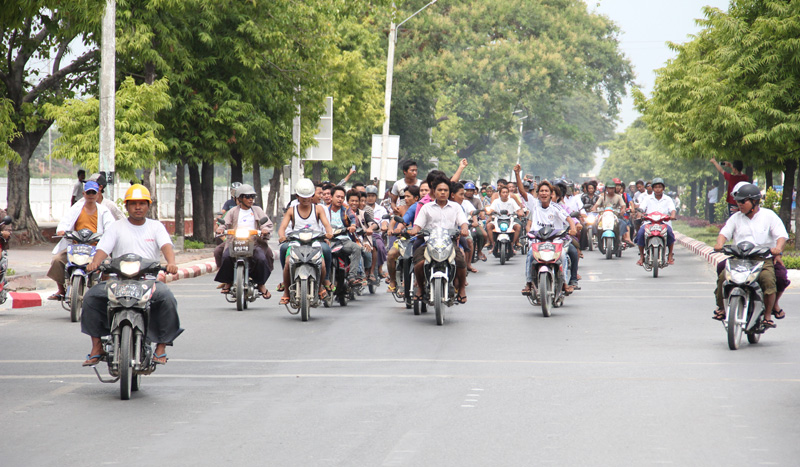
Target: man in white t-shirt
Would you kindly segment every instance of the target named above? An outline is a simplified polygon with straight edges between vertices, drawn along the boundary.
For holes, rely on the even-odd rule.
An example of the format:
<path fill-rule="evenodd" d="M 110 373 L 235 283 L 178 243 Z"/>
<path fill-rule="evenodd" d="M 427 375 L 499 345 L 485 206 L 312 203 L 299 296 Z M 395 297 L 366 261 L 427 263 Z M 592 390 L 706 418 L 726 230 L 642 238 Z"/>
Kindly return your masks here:
<path fill-rule="evenodd" d="M 776 327 L 771 318 L 777 297 L 777 286 L 775 272 L 775 264 L 783 264 L 781 257 L 783 249 L 788 238 L 788 234 L 780 218 L 772 210 L 760 208 L 761 194 L 759 188 L 749 182 L 738 188 L 732 194 L 739 210 L 732 215 L 721 230 L 714 247 L 715 251 L 721 251 L 726 241 L 731 240 L 735 244 L 747 241 L 758 247 L 768 246 L 773 257 L 764 259 L 763 268 L 758 277 L 758 282 L 764 294 L 764 302 L 765 308 L 763 325 L 767 328 L 772 328 Z M 725 316 L 722 288 L 725 278 L 724 268 L 719 275 L 715 292 L 717 306 L 713 318 L 719 320 L 724 320 Z"/>
<path fill-rule="evenodd" d="M 510 192 L 507 185 L 504 185 L 499 188 L 499 197 L 492 201 L 489 207 L 486 208 L 486 215 L 490 216 L 495 213 L 500 214 L 503 210 L 509 214 L 516 213 L 519 218 L 524 217 L 524 213 L 516 201 L 510 198 Z M 490 251 L 494 251 L 495 243 L 494 233 L 497 227 L 493 218 L 488 222 L 487 227 L 488 234 L 487 239 Z M 517 245 L 521 229 L 521 225 L 517 222 L 512 222 L 513 236 L 513 246 Z"/>
<path fill-rule="evenodd" d="M 416 161 L 408 160 L 403 163 L 402 168 L 404 178 L 395 182 L 390 190 L 391 204 L 393 211 L 397 209 L 398 206 L 405 206 L 405 201 L 404 196 L 406 187 L 412 185 L 418 186 L 421 184 L 421 180 L 417 178 L 418 169 Z"/>
<path fill-rule="evenodd" d="M 105 232 L 97 246 L 96 254 L 87 268 L 90 272 L 96 270 L 107 257 L 116 257 L 126 254 L 135 254 L 149 260 L 158 260 L 162 252 L 167 261 L 166 272 L 173 274 L 177 273 L 173 245 L 164 225 L 157 221 L 145 218 L 151 202 L 149 191 L 142 185 L 134 184 L 127 191 L 125 197 L 125 205 L 129 215 L 127 219 L 114 222 Z M 171 344 L 182 332 L 177 312 L 177 301 L 164 283 L 157 285 L 150 301 L 150 310 L 147 334 L 149 340 L 157 344 L 152 360 L 159 365 L 167 363 L 166 345 Z M 91 336 L 92 348 L 82 366 L 93 366 L 100 362 L 106 355 L 102 347 L 101 337 L 111 333 L 107 315 L 108 299 L 105 280 L 86 292 L 82 308 L 81 331 Z"/>
<path fill-rule="evenodd" d="M 667 222 L 667 243 L 669 251 L 668 260 L 668 264 L 674 264 L 674 258 L 673 251 L 675 238 L 671 225 L 671 219 L 676 219 L 676 208 L 672 199 L 664 193 L 664 181 L 660 178 L 654 178 L 652 183 L 654 191 L 653 197 L 642 196 L 639 208 L 643 211 L 645 215 L 657 212 L 670 217 L 670 221 Z M 638 245 L 640 256 L 637 265 L 641 266 L 644 261 L 644 254 L 645 240 L 644 236 L 645 226 L 643 223 L 639 228 L 634 242 Z"/>

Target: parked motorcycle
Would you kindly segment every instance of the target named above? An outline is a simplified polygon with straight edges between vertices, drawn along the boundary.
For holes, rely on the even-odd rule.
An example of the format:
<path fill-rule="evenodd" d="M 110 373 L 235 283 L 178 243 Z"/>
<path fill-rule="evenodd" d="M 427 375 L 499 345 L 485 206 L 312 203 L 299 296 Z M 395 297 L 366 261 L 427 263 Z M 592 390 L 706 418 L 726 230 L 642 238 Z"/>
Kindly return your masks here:
<path fill-rule="evenodd" d="M 141 376 L 150 374 L 157 368 L 153 359 L 154 345 L 148 338 L 147 333 L 151 298 L 156 286 L 157 273 L 167 270 L 156 261 L 148 260 L 134 254 L 126 254 L 100 265 L 99 271 L 110 275 L 107 286 L 109 300 L 108 311 L 111 334 L 102 338 L 102 345 L 107 354 L 102 359 L 108 363 L 108 371 L 112 378 L 102 378 L 95 365 L 91 366 L 102 383 L 120 382 L 120 396 L 122 400 L 130 400 L 131 392 L 140 390 L 141 384 Z"/>
<path fill-rule="evenodd" d="M 412 238 L 408 233 L 407 228 L 403 228 L 395 243 L 399 253 L 395 266 L 396 276 L 395 281 L 397 285 L 396 291 L 392 294 L 396 302 L 405 304 L 407 310 L 412 308 L 414 304 L 412 295 L 413 285 L 413 279 Z M 398 224 L 403 222 L 401 217 L 395 215 L 394 219 Z M 414 315 L 419 315 L 421 311 L 419 307 L 414 308 Z"/>
<path fill-rule="evenodd" d="M 289 283 L 290 302 L 286 306 L 290 314 L 300 314 L 301 321 L 308 321 L 310 317 L 310 308 L 318 306 L 320 302 L 319 293 L 322 286 L 321 275 L 323 260 L 323 254 L 320 241 L 324 241 L 326 233 L 306 228 L 285 233 L 289 244 L 288 253 L 290 285 Z M 292 313 L 291 309 L 297 310 Z"/>
<path fill-rule="evenodd" d="M 766 330 L 763 325 L 763 315 L 765 308 L 763 292 L 757 280 L 766 260 L 771 258 L 770 248 L 766 247 L 758 247 L 749 242 L 742 242 L 737 245 L 728 245 L 723 248 L 723 252 L 729 255 L 725 269 L 725 279 L 722 290 L 726 314 L 723 323 L 726 330 L 728 343 L 730 350 L 735 350 L 739 348 L 742 334 L 746 334 L 748 342 L 752 344 L 758 343 L 761 336 Z"/>
<path fill-rule="evenodd" d="M 667 255 L 667 237 L 669 216 L 657 212 L 653 212 L 644 216 L 644 225 L 645 253 L 643 266 L 646 271 L 652 271 L 654 279 L 658 277 L 659 269 L 664 268 L 668 266 Z"/>
<path fill-rule="evenodd" d="M 234 280 L 229 292 L 224 295 L 229 303 L 236 303 L 237 311 L 242 311 L 248 308 L 248 303 L 253 302 L 260 296 L 257 286 L 250 277 L 250 270 L 251 262 L 256 246 L 256 240 L 261 231 L 252 229 L 236 228 L 225 231 L 230 240 L 228 247 L 231 256 L 234 260 Z M 259 220 L 259 226 L 269 221 L 268 217 L 264 217 Z"/>
<path fill-rule="evenodd" d="M 502 210 L 494 215 L 494 220 L 495 230 L 493 231 L 494 245 L 493 252 L 494 256 L 500 259 L 500 264 L 504 265 L 507 260 L 513 255 L 513 238 L 514 234 L 513 230 L 514 220 L 518 217 L 514 214 L 509 214 L 507 210 Z"/>
<path fill-rule="evenodd" d="M 537 232 L 528 233 L 531 240 L 531 249 L 533 258 L 532 267 L 532 274 L 533 284 L 531 292 L 528 296 L 530 303 L 535 306 L 540 305 L 544 317 L 551 316 L 552 308 L 561 306 L 566 295 L 563 289 L 566 282 L 563 265 L 569 263 L 569 257 L 567 253 L 568 241 L 567 230 L 555 230 L 550 226 L 544 226 Z"/>
<path fill-rule="evenodd" d="M 606 207 L 600 216 L 597 229 L 598 241 L 598 247 L 601 253 L 605 255 L 607 259 L 611 259 L 615 252 L 617 257 L 621 257 L 622 253 L 622 243 L 619 232 L 619 219 L 617 215 L 617 211 L 610 207 Z"/>
<path fill-rule="evenodd" d="M 6 289 L 7 281 L 6 276 L 8 268 L 8 255 L 7 251 L 8 241 L 0 235 L 0 305 L 6 302 L 8 297 L 8 293 Z M 0 223 L 0 227 L 12 224 L 13 220 L 10 216 L 5 216 Z"/>
<path fill-rule="evenodd" d="M 72 322 L 80 321 L 84 292 L 99 282 L 100 275 L 98 271 L 88 273 L 86 269 L 96 253 L 96 244 L 102 234 L 93 232 L 89 229 L 83 229 L 76 231 L 66 231 L 63 237 L 72 242 L 67 245 L 67 263 L 65 268 L 66 286 L 65 300 L 61 302 L 63 308 L 70 312 L 70 317 Z"/>
<path fill-rule="evenodd" d="M 426 286 L 423 291 L 423 303 L 434 307 L 437 325 L 443 325 L 445 320 L 445 307 L 453 306 L 456 293 L 454 282 L 456 271 L 455 259 L 456 255 L 457 241 L 460 231 L 456 229 L 445 229 L 438 227 L 431 230 L 423 229 L 421 233 L 426 239 L 424 258 L 424 274 Z"/>

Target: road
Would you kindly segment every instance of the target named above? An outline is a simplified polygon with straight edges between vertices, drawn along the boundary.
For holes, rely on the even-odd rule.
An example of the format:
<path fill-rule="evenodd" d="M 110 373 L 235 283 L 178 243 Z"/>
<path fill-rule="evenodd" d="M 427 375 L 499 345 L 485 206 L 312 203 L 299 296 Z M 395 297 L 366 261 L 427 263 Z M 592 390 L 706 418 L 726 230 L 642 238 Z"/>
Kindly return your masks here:
<path fill-rule="evenodd" d="M 143 382 L 143 389 L 129 401 L 118 400 L 118 385 L 101 384 L 89 369 L 80 366 L 90 341 L 55 303 L 39 309 L 2 311 L 0 324 L 0 464 L 7 466 L 139 465 L 158 462 L 168 465 L 391 466 L 569 465 L 574 466 L 666 465 L 798 465 L 800 454 L 800 349 L 797 289 L 790 289 L 781 303 L 789 316 L 756 345 L 729 352 L 721 324 L 711 320 L 713 273 L 709 265 L 677 246 L 676 263 L 655 280 L 633 264 L 632 254 L 608 261 L 591 251 L 581 263 L 582 289 L 546 319 L 520 295 L 523 261 L 519 256 L 503 267 L 494 259 L 477 265 L 482 272 L 470 276 L 469 303 L 449 309 L 447 324 L 438 328 L 432 315 L 414 316 L 384 293 L 386 287 L 343 308 L 315 309 L 306 324 L 272 301 L 258 300 L 248 311 L 238 312 L 217 293 L 209 275 L 170 284 L 179 301 L 184 334 L 169 351 L 171 361 Z"/>

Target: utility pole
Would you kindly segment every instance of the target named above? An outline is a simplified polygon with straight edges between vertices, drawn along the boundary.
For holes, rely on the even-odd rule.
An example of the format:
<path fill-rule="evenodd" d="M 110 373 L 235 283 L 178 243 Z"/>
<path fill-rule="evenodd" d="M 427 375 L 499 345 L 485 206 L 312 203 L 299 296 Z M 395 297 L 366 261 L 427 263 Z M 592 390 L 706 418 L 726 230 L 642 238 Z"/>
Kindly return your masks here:
<path fill-rule="evenodd" d="M 48 129 L 48 161 L 49 183 L 49 220 L 52 221 L 53 219 L 53 207 L 52 184 L 52 140 L 51 136 L 52 124 Z"/>
<path fill-rule="evenodd" d="M 99 173 L 105 173 L 108 187 L 113 200 L 115 198 L 114 181 L 115 161 L 115 39 L 116 0 L 106 0 L 106 6 L 102 21 L 100 81 L 100 130 Z"/>

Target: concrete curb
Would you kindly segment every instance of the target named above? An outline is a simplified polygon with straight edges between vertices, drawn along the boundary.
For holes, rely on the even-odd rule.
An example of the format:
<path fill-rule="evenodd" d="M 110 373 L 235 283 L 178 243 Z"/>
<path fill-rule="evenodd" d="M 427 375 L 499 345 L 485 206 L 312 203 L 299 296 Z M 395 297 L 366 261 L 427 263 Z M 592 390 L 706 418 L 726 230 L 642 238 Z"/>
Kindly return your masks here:
<path fill-rule="evenodd" d="M 214 272 L 218 269 L 213 258 L 191 262 L 180 265 L 177 274 L 172 274 L 166 275 L 162 273 L 159 274 L 159 280 L 163 282 L 168 283 L 183 279 L 198 277 L 202 275 Z M 37 307 L 42 306 L 48 296 L 56 293 L 56 289 L 51 290 L 24 292 L 8 292 L 8 298 L 6 302 L 0 306 L 0 310 L 5 309 L 11 309 Z"/>

